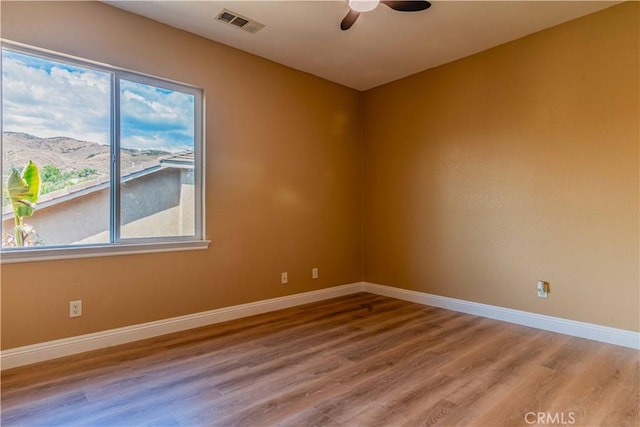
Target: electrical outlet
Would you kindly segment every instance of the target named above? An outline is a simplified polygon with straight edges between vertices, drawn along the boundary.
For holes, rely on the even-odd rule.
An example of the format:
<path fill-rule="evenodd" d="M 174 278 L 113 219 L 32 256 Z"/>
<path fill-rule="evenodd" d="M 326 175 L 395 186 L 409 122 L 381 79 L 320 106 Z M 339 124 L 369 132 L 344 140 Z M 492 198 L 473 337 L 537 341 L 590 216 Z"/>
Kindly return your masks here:
<path fill-rule="evenodd" d="M 537 282 L 537 296 L 540 298 L 548 298 L 549 287 L 549 283 L 541 280 Z"/>
<path fill-rule="evenodd" d="M 287 284 L 288 282 L 288 273 L 286 272 L 282 272 L 281 275 L 281 284 Z"/>
<path fill-rule="evenodd" d="M 317 279 L 319 276 L 319 272 L 318 268 L 312 268 L 312 279 Z"/>
<path fill-rule="evenodd" d="M 77 300 L 75 301 L 70 301 L 69 304 L 69 316 L 70 318 L 79 317 L 82 315 L 82 302 L 81 300 Z"/>

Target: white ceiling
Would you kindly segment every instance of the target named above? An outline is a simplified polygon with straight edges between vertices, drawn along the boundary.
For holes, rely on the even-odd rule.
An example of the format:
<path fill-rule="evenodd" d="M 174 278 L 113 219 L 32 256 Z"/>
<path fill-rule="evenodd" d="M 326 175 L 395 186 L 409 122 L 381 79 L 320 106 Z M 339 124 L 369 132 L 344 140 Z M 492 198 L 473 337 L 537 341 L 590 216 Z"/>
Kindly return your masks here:
<path fill-rule="evenodd" d="M 342 0 L 308 1 L 283 0 L 279 1 L 184 1 L 106 1 L 106 3 L 271 60 L 359 90 L 365 90 L 469 55 L 526 35 L 608 7 L 621 2 L 590 1 L 432 1 L 432 7 L 426 11 L 407 13 L 394 11 L 382 4 L 372 11 L 362 14 L 350 30 L 342 32 L 338 25 L 348 10 L 347 2 Z M 215 17 L 224 8 L 267 25 L 254 35 L 216 20 Z"/>

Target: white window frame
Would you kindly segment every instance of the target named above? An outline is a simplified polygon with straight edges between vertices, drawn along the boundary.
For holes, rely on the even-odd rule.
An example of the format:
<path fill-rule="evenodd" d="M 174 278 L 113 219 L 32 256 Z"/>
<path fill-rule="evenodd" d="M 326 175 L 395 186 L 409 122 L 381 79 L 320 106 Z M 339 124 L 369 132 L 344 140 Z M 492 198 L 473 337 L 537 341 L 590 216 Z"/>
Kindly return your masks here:
<path fill-rule="evenodd" d="M 1 49 L 80 67 L 90 70 L 107 73 L 111 76 L 111 98 L 110 134 L 111 166 L 109 186 L 111 194 L 110 209 L 110 243 L 78 245 L 45 246 L 20 248 L 0 248 L 0 264 L 65 259 L 190 250 L 207 249 L 210 243 L 205 237 L 204 174 L 204 115 L 205 103 L 204 90 L 194 86 L 86 60 L 17 43 L 1 40 Z M 120 232 L 120 148 L 120 80 L 125 80 L 189 94 L 194 96 L 194 146 L 195 196 L 194 200 L 195 228 L 193 236 L 153 237 L 147 238 L 120 238 Z M 2 135 L 2 128 L 0 119 L 0 135 Z"/>

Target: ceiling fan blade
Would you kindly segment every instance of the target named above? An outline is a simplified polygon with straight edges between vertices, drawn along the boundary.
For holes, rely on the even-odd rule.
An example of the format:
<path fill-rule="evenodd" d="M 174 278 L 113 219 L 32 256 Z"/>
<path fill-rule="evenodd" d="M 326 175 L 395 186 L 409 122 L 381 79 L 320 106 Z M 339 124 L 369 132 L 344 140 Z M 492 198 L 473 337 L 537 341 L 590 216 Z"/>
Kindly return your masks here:
<path fill-rule="evenodd" d="M 397 11 L 410 12 L 420 11 L 428 9 L 431 5 L 431 3 L 427 1 L 415 0 L 402 1 L 386 0 L 381 0 L 381 4 L 382 3 L 393 9 Z"/>
<path fill-rule="evenodd" d="M 342 21 L 340 25 L 341 30 L 348 30 L 353 25 L 360 14 L 360 13 L 350 9 L 349 11 Z"/>

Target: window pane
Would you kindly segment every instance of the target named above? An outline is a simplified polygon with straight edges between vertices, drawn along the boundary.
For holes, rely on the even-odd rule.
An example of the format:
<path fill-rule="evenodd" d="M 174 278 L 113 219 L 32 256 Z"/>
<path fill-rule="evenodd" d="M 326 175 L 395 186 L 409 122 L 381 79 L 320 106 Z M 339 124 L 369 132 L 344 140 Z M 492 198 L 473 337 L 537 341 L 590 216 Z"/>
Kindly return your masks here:
<path fill-rule="evenodd" d="M 43 246 L 109 242 L 110 207 L 110 74 L 40 57 L 2 49 L 2 184 L 3 189 L 2 214 L 3 247 L 15 244 L 14 216 L 8 197 L 6 185 L 11 170 L 22 170 L 30 159 L 39 168 L 42 181 L 42 192 L 33 216 L 23 219 L 37 232 L 27 241 L 38 242 Z"/>
<path fill-rule="evenodd" d="M 121 238 L 145 238 L 195 235 L 195 182 L 194 159 L 195 137 L 194 129 L 195 97 L 191 94 L 126 80 L 120 80 L 120 181 L 120 234 Z"/>

